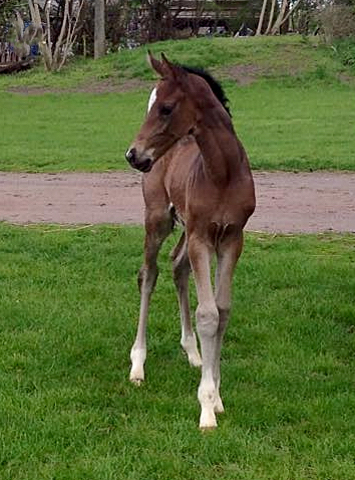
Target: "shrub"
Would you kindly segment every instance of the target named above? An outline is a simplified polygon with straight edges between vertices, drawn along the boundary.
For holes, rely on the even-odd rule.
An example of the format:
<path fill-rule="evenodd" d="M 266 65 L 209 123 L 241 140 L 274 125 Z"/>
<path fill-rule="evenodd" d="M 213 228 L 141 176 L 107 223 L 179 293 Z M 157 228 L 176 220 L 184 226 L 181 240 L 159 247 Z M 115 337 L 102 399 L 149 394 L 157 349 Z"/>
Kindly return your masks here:
<path fill-rule="evenodd" d="M 336 53 L 339 57 L 344 65 L 349 66 L 355 69 L 355 36 L 347 38 L 339 39 L 334 42 L 334 48 Z"/>

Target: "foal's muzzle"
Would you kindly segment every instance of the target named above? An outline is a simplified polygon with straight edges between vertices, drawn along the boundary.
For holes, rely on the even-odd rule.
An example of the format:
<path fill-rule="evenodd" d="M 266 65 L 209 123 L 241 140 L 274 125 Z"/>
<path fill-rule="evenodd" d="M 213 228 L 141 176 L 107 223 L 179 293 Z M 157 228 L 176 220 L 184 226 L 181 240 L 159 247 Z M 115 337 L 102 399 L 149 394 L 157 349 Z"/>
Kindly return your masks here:
<path fill-rule="evenodd" d="M 133 168 L 134 168 L 142 172 L 146 173 L 150 171 L 153 165 L 153 160 L 149 157 L 144 155 L 144 154 L 139 156 L 137 152 L 136 148 L 131 148 L 126 152 L 125 156 L 127 160 Z"/>

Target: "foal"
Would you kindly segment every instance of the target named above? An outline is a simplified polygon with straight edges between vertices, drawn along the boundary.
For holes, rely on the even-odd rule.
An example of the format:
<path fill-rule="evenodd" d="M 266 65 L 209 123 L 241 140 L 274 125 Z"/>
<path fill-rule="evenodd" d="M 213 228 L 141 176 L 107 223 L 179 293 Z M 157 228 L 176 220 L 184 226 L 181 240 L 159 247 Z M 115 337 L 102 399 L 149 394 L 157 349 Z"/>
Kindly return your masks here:
<path fill-rule="evenodd" d="M 175 218 L 181 220 L 185 228 L 180 240 L 172 253 L 174 282 L 177 288 L 182 327 L 181 344 L 188 356 L 190 364 L 202 367 L 202 376 L 198 391 L 198 397 L 201 407 L 200 428 L 214 428 L 217 424 L 215 414 L 225 411 L 219 392 L 220 382 L 220 355 L 223 336 L 227 325 L 231 302 L 231 285 L 234 268 L 242 250 L 243 242 L 243 228 L 255 207 L 254 185 L 246 153 L 235 133 L 228 110 L 214 94 L 205 75 L 192 73 L 192 69 L 171 64 L 162 53 L 162 61 L 157 60 L 149 52 L 147 60 L 161 78 L 150 99 L 150 107 L 147 117 L 136 138 L 126 153 L 126 158 L 133 167 L 143 172 L 143 193 L 145 204 L 145 231 L 144 263 L 140 271 L 138 280 L 141 298 L 137 336 L 131 351 L 132 368 L 130 374 L 130 381 L 140 384 L 144 379 L 144 364 L 146 357 L 146 327 L 149 303 L 158 275 L 157 256 L 163 242 L 172 230 Z M 188 279 L 192 268 L 197 291 L 198 305 L 196 312 L 197 330 L 201 346 L 202 360 L 199 353 L 195 334 L 191 323 L 188 296 Z M 218 257 L 214 290 L 211 281 L 211 257 L 215 252 Z"/>

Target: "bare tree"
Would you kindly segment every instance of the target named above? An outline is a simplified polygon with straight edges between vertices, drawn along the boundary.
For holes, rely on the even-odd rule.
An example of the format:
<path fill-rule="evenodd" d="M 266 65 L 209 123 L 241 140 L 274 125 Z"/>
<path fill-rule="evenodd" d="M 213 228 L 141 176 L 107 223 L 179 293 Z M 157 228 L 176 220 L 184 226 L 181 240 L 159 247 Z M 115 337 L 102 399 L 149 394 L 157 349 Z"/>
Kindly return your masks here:
<path fill-rule="evenodd" d="M 38 0 L 28 0 L 33 29 L 35 29 L 36 35 L 46 70 L 51 71 L 58 71 L 62 68 L 73 48 L 79 28 L 82 8 L 86 0 L 46 0 L 43 7 L 39 5 Z"/>
<path fill-rule="evenodd" d="M 8 28 L 9 24 L 10 24 L 14 14 L 14 11 L 18 9 L 20 5 L 19 1 L 15 0 L 0 0 L 0 42 L 4 41 L 4 42 L 8 40 L 9 35 Z"/>
<path fill-rule="evenodd" d="M 36 28 L 31 25 L 26 28 L 23 20 L 18 10 L 14 19 L 12 22 L 14 29 L 14 39 L 13 41 L 15 49 L 15 53 L 20 60 L 27 58 L 30 54 L 31 45 L 39 41 L 39 36 Z"/>
<path fill-rule="evenodd" d="M 302 0 L 296 0 L 290 7 L 289 0 L 283 0 L 279 14 L 271 30 L 271 34 L 275 34 L 279 32 L 279 30 L 284 23 L 288 20 L 291 15 L 297 8 L 300 4 Z"/>
<path fill-rule="evenodd" d="M 285 15 L 289 2 L 289 0 L 282 0 L 281 7 L 278 15 L 272 27 L 271 32 L 272 35 L 278 33 L 281 25 L 281 23 Z"/>
<path fill-rule="evenodd" d="M 269 34 L 274 35 L 279 33 L 280 29 L 300 5 L 302 0 L 296 0 L 293 2 L 290 0 L 281 0 L 280 10 L 275 20 L 274 15 L 276 7 L 276 0 L 271 0 L 271 5 L 269 13 L 268 23 L 265 31 L 262 33 L 262 28 L 267 8 L 268 0 L 263 0 L 262 6 L 257 29 L 256 34 L 257 35 L 263 34 L 267 35 Z"/>
<path fill-rule="evenodd" d="M 142 13 L 141 18 L 142 29 L 144 33 L 142 37 L 143 42 L 150 41 L 163 40 L 174 37 L 174 26 L 179 14 L 183 8 L 183 0 L 142 0 L 139 2 Z"/>
<path fill-rule="evenodd" d="M 276 5 L 276 0 L 272 0 L 268 23 L 265 33 L 267 36 L 270 32 L 272 27 L 272 22 L 274 18 L 275 7 Z"/>
<path fill-rule="evenodd" d="M 265 15 L 266 8 L 268 0 L 263 0 L 262 8 L 261 11 L 259 19 L 258 26 L 256 31 L 256 35 L 260 35 Z"/>
<path fill-rule="evenodd" d="M 192 35 L 197 35 L 198 33 L 201 20 L 205 11 L 207 0 L 195 0 L 194 5 L 194 12 L 192 20 Z"/>
<path fill-rule="evenodd" d="M 105 0 L 95 0 L 95 18 L 94 41 L 94 55 L 95 59 L 99 58 L 105 55 L 106 50 L 105 33 Z"/>
<path fill-rule="evenodd" d="M 353 37 L 355 34 L 355 18 L 354 7 L 347 5 L 328 4 L 318 13 L 318 17 L 321 27 L 321 31 L 327 44 L 331 44 L 335 38 L 340 38 Z"/>

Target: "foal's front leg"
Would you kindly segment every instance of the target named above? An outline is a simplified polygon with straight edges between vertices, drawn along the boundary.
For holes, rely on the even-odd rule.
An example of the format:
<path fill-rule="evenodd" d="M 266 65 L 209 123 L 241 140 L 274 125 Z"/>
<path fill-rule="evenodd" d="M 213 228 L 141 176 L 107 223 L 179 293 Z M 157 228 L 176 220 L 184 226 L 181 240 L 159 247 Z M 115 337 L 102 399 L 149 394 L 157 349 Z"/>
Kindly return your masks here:
<path fill-rule="evenodd" d="M 191 264 L 194 275 L 197 292 L 198 302 L 198 306 L 196 311 L 197 329 L 201 344 L 202 358 L 202 373 L 201 380 L 198 391 L 198 397 L 201 407 L 200 421 L 199 426 L 203 429 L 216 427 L 217 425 L 215 410 L 218 392 L 215 382 L 216 347 L 218 324 L 219 326 L 219 314 L 214 297 L 210 274 L 211 248 L 205 244 L 202 240 L 195 236 L 189 237 L 188 251 Z"/>
<path fill-rule="evenodd" d="M 172 227 L 172 221 L 169 213 L 167 210 L 159 215 L 156 213 L 152 215 L 147 214 L 145 223 L 146 231 L 144 250 L 144 263 L 140 270 L 138 277 L 138 283 L 141 297 L 138 327 L 135 341 L 131 350 L 130 356 L 132 364 L 130 374 L 130 380 L 138 385 L 144 380 L 144 364 L 146 357 L 146 330 L 150 298 L 155 286 L 158 275 L 157 257 L 162 244 L 171 231 Z"/>

